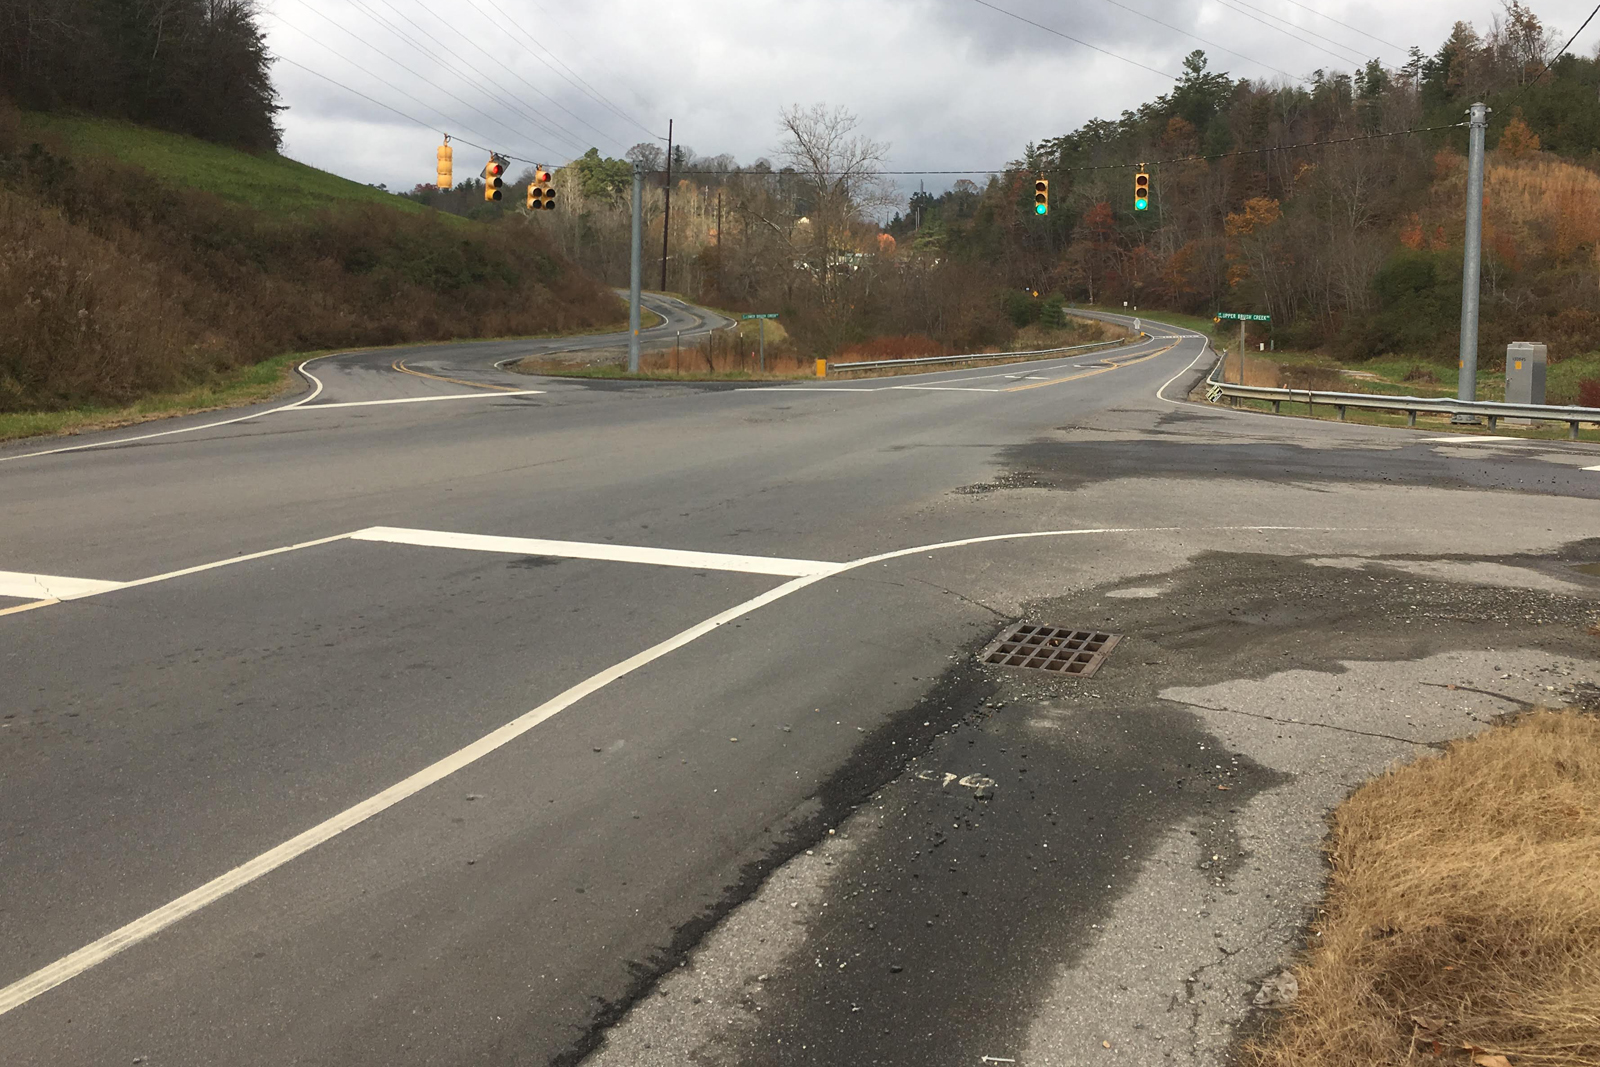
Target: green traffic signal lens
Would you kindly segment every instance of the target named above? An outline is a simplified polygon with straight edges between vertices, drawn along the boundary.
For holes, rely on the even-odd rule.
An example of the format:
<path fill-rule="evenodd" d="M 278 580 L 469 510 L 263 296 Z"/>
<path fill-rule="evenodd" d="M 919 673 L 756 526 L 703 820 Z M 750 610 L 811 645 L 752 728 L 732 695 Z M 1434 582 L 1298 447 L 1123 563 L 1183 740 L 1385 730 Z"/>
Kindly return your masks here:
<path fill-rule="evenodd" d="M 1147 210 L 1148 206 L 1148 199 L 1140 198 L 1135 200 L 1135 209 L 1139 211 Z"/>
<path fill-rule="evenodd" d="M 1036 213 L 1040 215 L 1045 215 L 1048 211 L 1048 206 L 1042 203 L 1036 205 Z"/>

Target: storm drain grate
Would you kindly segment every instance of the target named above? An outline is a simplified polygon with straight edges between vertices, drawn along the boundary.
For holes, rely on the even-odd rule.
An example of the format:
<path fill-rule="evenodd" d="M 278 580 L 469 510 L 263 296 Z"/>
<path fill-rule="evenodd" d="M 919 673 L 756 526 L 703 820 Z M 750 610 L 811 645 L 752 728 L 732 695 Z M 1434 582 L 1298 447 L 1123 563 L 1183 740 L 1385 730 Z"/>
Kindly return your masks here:
<path fill-rule="evenodd" d="M 1008 628 L 979 655 L 982 663 L 1042 670 L 1078 677 L 1088 677 L 1098 670 L 1105 658 L 1121 639 L 1121 635 L 1021 623 Z"/>

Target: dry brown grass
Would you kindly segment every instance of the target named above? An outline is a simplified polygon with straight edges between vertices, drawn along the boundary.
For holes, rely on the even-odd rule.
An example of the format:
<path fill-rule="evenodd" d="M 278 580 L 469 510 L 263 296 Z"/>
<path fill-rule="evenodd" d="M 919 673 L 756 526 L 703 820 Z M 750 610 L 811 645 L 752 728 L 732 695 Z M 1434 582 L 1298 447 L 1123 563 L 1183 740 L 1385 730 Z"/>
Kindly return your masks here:
<path fill-rule="evenodd" d="M 1247 1045 L 1242 1060 L 1257 1067 L 1348 1067 L 1446 1061 L 1522 1065 L 1600 1064 L 1600 718 L 1570 712 L 1538 712 L 1451 746 L 1447 753 L 1392 771 L 1357 791 L 1336 813 L 1330 849 L 1333 870 L 1327 903 L 1305 964 L 1296 970 L 1302 994 L 1269 1035 Z"/>

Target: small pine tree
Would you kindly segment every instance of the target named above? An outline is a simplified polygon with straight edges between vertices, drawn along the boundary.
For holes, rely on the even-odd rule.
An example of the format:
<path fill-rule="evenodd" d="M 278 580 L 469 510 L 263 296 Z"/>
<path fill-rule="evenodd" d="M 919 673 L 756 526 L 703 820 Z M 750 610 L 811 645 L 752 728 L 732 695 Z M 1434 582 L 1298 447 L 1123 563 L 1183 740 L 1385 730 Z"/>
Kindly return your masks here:
<path fill-rule="evenodd" d="M 1498 141 L 1498 150 L 1504 157 L 1514 160 L 1522 160 L 1540 152 L 1541 144 L 1538 135 L 1534 133 L 1519 115 L 1510 120 Z"/>

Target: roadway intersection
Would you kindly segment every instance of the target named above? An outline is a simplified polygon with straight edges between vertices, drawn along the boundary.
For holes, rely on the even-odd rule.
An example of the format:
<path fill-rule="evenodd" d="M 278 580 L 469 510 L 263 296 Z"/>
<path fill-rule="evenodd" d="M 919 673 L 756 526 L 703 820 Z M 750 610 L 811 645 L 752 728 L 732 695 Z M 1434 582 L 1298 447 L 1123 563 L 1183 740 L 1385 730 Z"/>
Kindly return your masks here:
<path fill-rule="evenodd" d="M 0 1044 L 15 1063 L 569 1063 L 594 1048 L 610 1063 L 1073 1062 L 1104 1043 L 1212 1063 L 1258 980 L 1292 947 L 1316 888 L 1316 845 L 1325 806 L 1384 763 L 1526 701 L 1585 691 L 1600 645 L 1587 633 L 1600 604 L 1600 454 L 1593 446 L 1480 441 L 1230 412 L 1182 400 L 1210 359 L 1196 335 L 1153 325 L 1151 339 L 1110 354 L 897 378 L 754 387 L 533 379 L 500 364 L 574 343 L 513 341 L 351 353 L 310 363 L 305 395 L 262 408 L 1 450 L 0 715 Z M 1018 617 L 1127 634 L 1098 676 L 1075 682 L 977 667 L 973 654 Z M 710 314 L 665 302 L 655 339 L 714 326 Z M 1176 919 L 1205 912 L 1204 937 Z"/>

